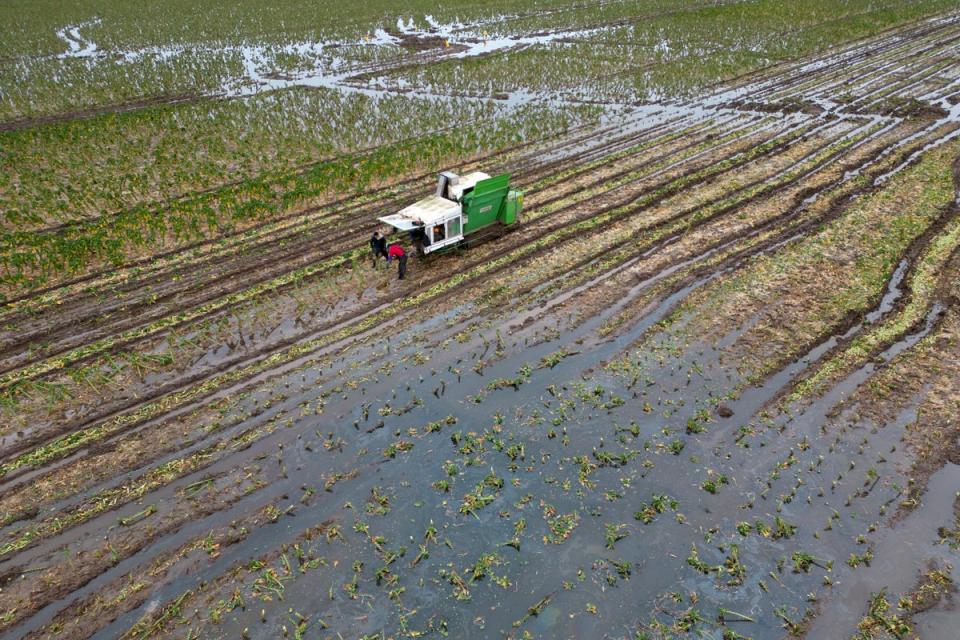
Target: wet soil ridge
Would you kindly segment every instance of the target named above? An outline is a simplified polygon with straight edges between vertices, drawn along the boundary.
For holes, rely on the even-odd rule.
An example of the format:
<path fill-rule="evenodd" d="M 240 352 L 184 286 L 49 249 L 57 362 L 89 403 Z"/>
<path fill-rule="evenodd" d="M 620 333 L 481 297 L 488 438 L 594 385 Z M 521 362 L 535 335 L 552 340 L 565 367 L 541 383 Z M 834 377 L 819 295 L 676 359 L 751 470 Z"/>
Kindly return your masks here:
<path fill-rule="evenodd" d="M 610 637 L 825 637 L 821 628 L 867 638 L 949 628 L 957 524 L 953 511 L 960 417 L 960 209 L 960 116 L 955 58 L 960 36 L 955 15 L 905 25 L 821 56 L 763 70 L 690 100 L 606 110 L 601 121 L 495 152 L 463 154 L 463 170 L 508 171 L 525 196 L 522 222 L 465 249 L 411 261 L 409 278 L 398 282 L 392 266 L 372 265 L 366 242 L 379 214 L 407 205 L 432 189 L 432 170 L 414 165 L 376 187 L 291 201 L 273 218 L 209 237 L 142 248 L 14 298 L 0 315 L 0 632 L 11 638 L 302 637 L 592 637 L 600 624 Z M 374 36 L 405 52 L 395 60 L 350 68 L 344 84 L 420 73 L 457 55 L 495 62 L 499 40 L 516 56 L 538 46 L 527 36 L 497 35 L 490 24 L 429 20 L 425 27 L 403 22 Z M 605 19 L 534 36 L 566 48 L 585 30 L 634 27 L 636 21 L 604 14 Z M 63 31 L 65 55 L 99 57 L 103 50 L 86 29 Z M 311 164 L 264 180 L 264 199 L 314 170 Z M 39 236 L 83 228 L 83 222 L 38 230 Z M 907 551 L 898 542 L 898 526 L 916 543 Z M 262 82 L 303 81 L 294 71 Z M 360 167 L 375 150 L 352 158 Z"/>

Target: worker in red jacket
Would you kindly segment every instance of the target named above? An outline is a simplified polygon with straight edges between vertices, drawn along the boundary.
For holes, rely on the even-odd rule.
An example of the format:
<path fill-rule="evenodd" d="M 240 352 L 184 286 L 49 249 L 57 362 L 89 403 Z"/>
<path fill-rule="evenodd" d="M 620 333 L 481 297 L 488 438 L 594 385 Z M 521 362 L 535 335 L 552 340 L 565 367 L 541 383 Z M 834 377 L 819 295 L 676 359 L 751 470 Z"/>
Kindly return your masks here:
<path fill-rule="evenodd" d="M 398 279 L 404 279 L 406 271 L 407 256 L 403 248 L 398 243 L 394 243 L 389 248 L 387 254 L 387 259 L 389 261 L 395 258 L 398 260 Z"/>

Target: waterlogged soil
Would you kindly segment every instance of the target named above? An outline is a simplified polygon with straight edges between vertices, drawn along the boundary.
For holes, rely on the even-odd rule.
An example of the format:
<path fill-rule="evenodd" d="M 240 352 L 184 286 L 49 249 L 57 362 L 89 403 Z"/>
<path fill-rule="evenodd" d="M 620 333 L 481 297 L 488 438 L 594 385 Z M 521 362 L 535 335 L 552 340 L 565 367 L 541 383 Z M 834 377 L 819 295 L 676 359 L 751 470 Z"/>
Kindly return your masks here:
<path fill-rule="evenodd" d="M 89 363 L 81 361 L 72 370 L 87 366 L 87 377 L 109 376 L 109 385 L 125 392 L 115 405 L 143 395 L 138 388 L 161 389 L 171 377 L 196 376 L 205 370 L 214 371 L 232 363 L 269 350 L 270 345 L 288 345 L 292 336 L 301 336 L 307 331 L 325 328 L 374 308 L 403 294 L 388 286 L 390 276 L 383 270 L 373 273 L 356 265 L 365 263 L 365 255 L 354 262 L 354 268 L 345 275 L 336 274 L 313 285 L 299 287 L 290 295 L 272 298 L 267 305 L 262 299 L 248 313 L 236 306 L 225 308 L 217 315 L 203 317 L 203 330 L 163 332 L 163 338 L 141 343 L 141 351 L 150 354 L 151 360 L 140 366 L 127 367 L 125 372 L 117 372 L 113 356 L 89 372 Z M 642 196 L 663 198 L 672 194 L 678 186 L 660 196 L 655 189 L 666 179 L 680 180 L 706 170 L 719 158 L 732 158 L 741 164 L 749 159 L 740 157 L 753 143 L 762 142 L 778 134 L 777 130 L 767 130 L 722 150 L 724 155 L 709 156 L 702 150 L 692 155 L 683 150 L 679 158 L 688 160 L 689 164 L 668 163 L 666 167 L 641 169 L 640 176 L 628 172 L 615 191 L 608 191 L 590 200 L 592 207 L 585 211 L 577 206 L 589 193 L 578 191 L 562 207 L 528 208 L 525 226 L 502 241 L 453 258 L 457 264 L 418 264 L 412 273 L 418 287 L 424 288 L 424 283 L 445 276 L 443 269 L 456 271 L 466 265 L 482 264 L 486 255 L 500 254 L 543 235 L 545 230 L 556 229 L 606 210 L 627 205 Z M 91 398 L 89 403 L 70 402 L 70 414 L 62 416 L 75 424 L 88 411 L 103 412 L 111 407 Z M 74 398 L 90 397 L 90 384 L 78 383 L 75 376 L 66 375 L 46 381 L 63 385 Z M 29 427 L 21 429 L 21 437 L 42 426 L 44 418 L 27 412 L 25 403 L 20 406 L 18 422 Z M 592 178 L 596 184 L 605 184 L 611 178 L 602 166 Z M 49 415 L 51 407 L 45 398 L 38 398 L 37 411 Z M 165 365 L 158 357 L 174 348 L 177 356 Z M 669 149 L 664 156 L 666 163 L 673 158 Z M 342 296 L 343 291 L 356 291 L 357 295 Z"/>
<path fill-rule="evenodd" d="M 111 294 L 111 281 L 46 292 L 34 314 L 74 363 L 9 342 L 18 359 L 4 374 L 24 385 L 0 444 L 0 631 L 12 638 L 458 637 L 842 638 L 897 622 L 934 635 L 957 621 L 948 601 L 956 556 L 957 382 L 960 257 L 955 230 L 958 111 L 944 104 L 955 89 L 941 57 L 958 34 L 952 21 L 916 25 L 820 58 L 788 64 L 686 104 L 659 105 L 543 145 L 505 161 L 527 193 L 523 222 L 465 250 L 411 260 L 409 278 L 397 282 L 393 268 L 373 267 L 363 247 L 370 227 L 339 229 L 346 245 L 298 262 L 295 254 L 315 237 L 270 229 L 246 237 L 254 251 L 292 252 L 284 266 L 258 280 L 241 254 L 215 267 L 199 253 L 181 276 L 193 292 L 137 319 L 157 272 L 129 270 L 107 321 L 88 302 Z M 114 341 L 89 354 L 56 317 L 57 299 L 67 300 L 85 331 Z M 405 189 L 373 193 L 342 219 L 359 221 L 380 205 L 414 200 L 422 177 Z M 284 280 L 295 268 L 340 259 L 321 271 Z M 185 319 L 203 300 L 227 310 Z M 212 272 L 231 284 L 202 294 Z M 896 111 L 914 99 L 930 108 Z M 821 371 L 827 385 L 802 385 Z M 893 608 L 877 607 L 882 591 Z"/>

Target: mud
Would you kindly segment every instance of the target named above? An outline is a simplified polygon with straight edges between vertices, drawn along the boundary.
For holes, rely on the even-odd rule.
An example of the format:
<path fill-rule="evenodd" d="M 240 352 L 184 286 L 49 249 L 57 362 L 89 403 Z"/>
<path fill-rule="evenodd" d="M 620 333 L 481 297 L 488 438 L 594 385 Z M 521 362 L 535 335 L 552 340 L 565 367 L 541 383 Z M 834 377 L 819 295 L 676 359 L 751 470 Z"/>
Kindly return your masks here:
<path fill-rule="evenodd" d="M 0 132 L 31 128 L 79 119 L 88 119 L 107 114 L 128 112 L 160 105 L 173 105 L 204 100 L 217 99 L 217 96 L 205 97 L 190 93 L 165 96 L 156 96 L 129 101 L 113 105 L 93 107 L 55 114 L 26 118 L 15 120 L 0 121 Z"/>
<path fill-rule="evenodd" d="M 839 326 L 841 337 L 824 357 L 824 361 L 846 350 L 859 337 L 859 333 L 864 327 L 875 324 L 882 318 L 900 313 L 913 298 L 913 292 L 909 284 L 916 267 L 917 258 L 956 216 L 958 212 L 954 209 L 947 209 L 926 228 L 923 233 L 913 240 L 902 255 L 901 264 L 907 269 L 899 268 L 894 271 L 887 289 L 881 296 L 869 302 L 867 308 L 874 311 L 851 313 Z M 901 334 L 890 338 L 889 342 L 878 345 L 868 356 L 869 360 L 876 358 L 895 342 L 899 341 L 902 336 L 915 333 L 927 323 L 927 318 L 920 318 L 917 322 L 904 328 Z M 780 401 L 796 389 L 813 371 L 809 371 L 792 383 L 776 401 Z M 948 270 L 943 275 L 939 287 L 943 288 L 949 280 L 952 272 Z M 812 341 L 812 345 L 821 343 L 827 336 L 822 334 Z M 890 286 L 896 287 L 894 296 L 890 296 Z M 836 335 L 839 331 L 832 329 L 829 335 Z"/>
<path fill-rule="evenodd" d="M 911 119 L 922 119 L 935 120 L 947 117 L 949 112 L 941 106 L 911 98 L 901 98 L 899 99 L 887 99 L 875 107 L 868 109 L 852 110 L 857 113 L 876 113 L 887 116 Z"/>

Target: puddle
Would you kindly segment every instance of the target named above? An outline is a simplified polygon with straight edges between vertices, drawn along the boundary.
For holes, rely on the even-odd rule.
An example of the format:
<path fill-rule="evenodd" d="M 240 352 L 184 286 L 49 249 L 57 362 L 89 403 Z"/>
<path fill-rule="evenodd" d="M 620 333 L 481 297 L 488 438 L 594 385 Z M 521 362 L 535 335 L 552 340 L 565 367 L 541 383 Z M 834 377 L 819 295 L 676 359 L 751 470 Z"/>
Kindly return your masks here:
<path fill-rule="evenodd" d="M 500 19 L 465 23 L 440 23 L 429 14 L 425 18 L 427 29 L 416 28 L 412 18 L 397 18 L 395 32 L 379 27 L 357 40 L 334 40 L 278 44 L 236 43 L 219 46 L 191 43 L 116 51 L 100 49 L 95 42 L 83 36 L 81 30 L 101 23 L 99 18 L 58 30 L 57 34 L 70 48 L 58 58 L 98 58 L 102 64 L 133 64 L 145 58 L 166 61 L 185 54 L 200 56 L 238 56 L 244 72 L 242 76 L 231 79 L 210 96 L 238 97 L 295 87 L 325 88 L 375 97 L 394 94 L 398 88 L 408 95 L 434 100 L 475 99 L 468 96 L 453 96 L 405 86 L 383 87 L 376 82 L 360 83 L 348 81 L 361 73 L 387 74 L 395 65 L 469 58 L 548 44 L 562 46 L 565 40 L 587 39 L 603 32 L 604 28 L 564 31 L 533 35 L 493 36 L 486 28 L 493 29 Z M 543 93 L 518 90 L 498 98 L 509 108 L 536 102 L 558 102 L 561 98 Z M 347 49 L 369 49 L 385 52 L 384 62 L 365 63 L 340 53 Z M 439 46 L 427 46 L 409 56 L 403 53 L 407 44 L 442 42 Z M 301 68 L 290 70 L 279 64 L 280 59 L 297 59 Z"/>
<path fill-rule="evenodd" d="M 896 167 L 874 179 L 874 185 L 881 185 L 917 160 L 921 155 L 946 143 L 960 136 L 960 127 L 956 127 L 915 151 Z M 902 140 L 888 150 L 884 155 L 889 153 L 946 125 L 960 123 L 960 103 L 952 106 L 947 116 L 935 121 L 920 131 Z"/>
<path fill-rule="evenodd" d="M 893 598 L 913 589 L 930 560 L 939 560 L 941 564 L 955 564 L 957 558 L 946 546 L 937 544 L 937 528 L 943 525 L 947 515 L 952 513 L 957 490 L 960 485 L 960 466 L 949 463 L 931 477 L 921 505 L 904 520 L 875 537 L 874 559 L 869 566 L 852 571 L 845 581 L 836 586 L 810 628 L 807 638 L 840 637 L 846 638 L 855 635 L 860 617 L 865 614 L 871 597 L 886 586 Z M 923 638 L 946 638 L 952 636 L 921 634 Z M 934 618 L 929 625 L 938 626 Z M 956 625 L 956 613 L 952 619 Z"/>
<path fill-rule="evenodd" d="M 56 57 L 63 59 L 66 58 L 87 58 L 99 55 L 97 45 L 92 41 L 85 38 L 81 33 L 81 29 L 100 24 L 101 20 L 98 18 L 72 26 L 65 27 L 57 31 L 57 36 L 64 40 L 68 46 L 68 50 Z"/>

